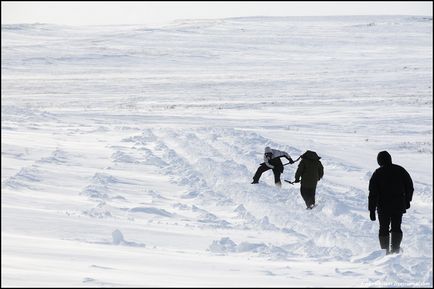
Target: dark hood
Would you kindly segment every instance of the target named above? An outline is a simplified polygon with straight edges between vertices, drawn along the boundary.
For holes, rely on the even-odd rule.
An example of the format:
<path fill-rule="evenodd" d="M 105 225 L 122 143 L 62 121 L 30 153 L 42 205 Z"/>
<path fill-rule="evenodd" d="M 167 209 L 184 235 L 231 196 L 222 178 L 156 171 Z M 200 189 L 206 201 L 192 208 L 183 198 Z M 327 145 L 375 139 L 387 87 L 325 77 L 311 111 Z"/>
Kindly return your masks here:
<path fill-rule="evenodd" d="M 317 154 L 317 153 L 313 151 L 309 151 L 309 150 L 305 152 L 301 157 L 302 159 L 319 160 L 320 158 Z"/>
<path fill-rule="evenodd" d="M 392 164 L 392 159 L 390 154 L 386 151 L 382 151 L 378 153 L 377 159 L 377 163 L 381 166 L 388 165 L 388 164 Z"/>

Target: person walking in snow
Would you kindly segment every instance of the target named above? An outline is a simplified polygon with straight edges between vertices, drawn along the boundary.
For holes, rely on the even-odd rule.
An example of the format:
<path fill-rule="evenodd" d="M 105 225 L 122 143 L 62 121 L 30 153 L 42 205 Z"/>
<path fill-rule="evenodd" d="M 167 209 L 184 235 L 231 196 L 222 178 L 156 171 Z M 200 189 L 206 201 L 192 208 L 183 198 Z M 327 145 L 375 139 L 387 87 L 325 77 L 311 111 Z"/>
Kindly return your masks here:
<path fill-rule="evenodd" d="M 301 195 L 306 205 L 307 209 L 312 209 L 315 205 L 315 198 L 317 182 L 322 178 L 324 173 L 324 169 L 319 157 L 316 152 L 307 150 L 304 154 L 300 156 L 301 160 L 298 166 L 298 168 L 295 174 L 295 179 L 294 183 L 300 182 L 301 177 L 301 184 L 300 189 Z"/>
<path fill-rule="evenodd" d="M 386 249 L 386 254 L 395 253 L 399 253 L 403 234 L 401 229 L 402 217 L 406 210 L 410 208 L 410 203 L 412 199 L 414 189 L 412 180 L 408 172 L 402 167 L 392 163 L 391 155 L 386 151 L 382 151 L 378 153 L 377 162 L 380 167 L 373 173 L 369 183 L 369 187 L 368 208 L 370 212 L 370 219 L 375 222 L 376 218 L 375 211 L 377 210 L 379 222 L 379 240 L 381 249 Z M 391 231 L 388 230 L 391 225 Z"/>
<path fill-rule="evenodd" d="M 280 176 L 283 173 L 284 169 L 283 165 L 280 159 L 281 157 L 285 157 L 289 162 L 290 164 L 294 163 L 294 162 L 288 153 L 280 150 L 272 149 L 267 146 L 264 153 L 264 163 L 261 163 L 254 176 L 252 184 L 257 184 L 263 172 L 272 169 L 276 186 L 281 187 L 281 183 Z"/>

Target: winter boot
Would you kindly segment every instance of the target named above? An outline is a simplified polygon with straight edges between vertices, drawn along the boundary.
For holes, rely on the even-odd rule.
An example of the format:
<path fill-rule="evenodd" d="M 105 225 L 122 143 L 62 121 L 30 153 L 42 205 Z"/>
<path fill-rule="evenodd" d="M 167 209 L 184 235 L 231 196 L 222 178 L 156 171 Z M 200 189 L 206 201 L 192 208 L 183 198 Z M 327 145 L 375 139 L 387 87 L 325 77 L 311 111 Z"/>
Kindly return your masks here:
<path fill-rule="evenodd" d="M 400 251 L 400 245 L 402 240 L 403 234 L 402 232 L 391 232 L 391 253 L 399 253 Z"/>
<path fill-rule="evenodd" d="M 281 182 L 277 182 L 275 183 L 276 187 L 281 188 L 282 187 L 282 183 Z"/>
<path fill-rule="evenodd" d="M 390 240 L 389 233 L 388 235 L 382 236 L 380 234 L 379 239 L 381 249 L 386 249 L 386 254 L 390 254 L 389 244 Z"/>

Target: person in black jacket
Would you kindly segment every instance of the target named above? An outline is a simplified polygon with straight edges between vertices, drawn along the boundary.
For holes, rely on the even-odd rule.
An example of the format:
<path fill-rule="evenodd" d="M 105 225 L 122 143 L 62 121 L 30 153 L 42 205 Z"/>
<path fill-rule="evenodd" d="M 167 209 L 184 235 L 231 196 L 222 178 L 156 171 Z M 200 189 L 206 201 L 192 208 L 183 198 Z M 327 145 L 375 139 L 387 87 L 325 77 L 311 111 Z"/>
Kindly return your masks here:
<path fill-rule="evenodd" d="M 312 209 L 315 205 L 315 198 L 317 183 L 324 175 L 324 168 L 317 153 L 313 151 L 307 150 L 300 158 L 302 159 L 295 174 L 295 183 L 300 182 L 301 177 L 301 184 L 300 189 L 301 195 L 306 205 L 307 209 Z"/>
<path fill-rule="evenodd" d="M 369 202 L 370 220 L 376 221 L 375 211 L 377 209 L 380 228 L 379 229 L 379 241 L 382 249 L 386 249 L 386 253 L 399 253 L 403 234 L 401 228 L 402 217 L 406 210 L 410 208 L 410 203 L 412 199 L 414 189 L 412 180 L 408 172 L 402 167 L 392 163 L 391 155 L 386 151 L 380 151 L 377 157 L 377 161 L 380 166 L 373 174 L 369 183 Z M 391 224 L 391 251 L 389 248 L 390 237 L 388 229 Z"/>

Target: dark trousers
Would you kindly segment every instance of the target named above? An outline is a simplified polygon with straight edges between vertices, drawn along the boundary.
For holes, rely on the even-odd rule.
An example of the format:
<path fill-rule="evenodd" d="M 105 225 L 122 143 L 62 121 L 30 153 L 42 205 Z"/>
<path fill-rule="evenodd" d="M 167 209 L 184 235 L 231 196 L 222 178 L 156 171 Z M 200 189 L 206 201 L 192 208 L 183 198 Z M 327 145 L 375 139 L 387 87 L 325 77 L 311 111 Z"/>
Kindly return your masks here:
<path fill-rule="evenodd" d="M 393 213 L 395 214 L 384 213 L 378 212 L 378 217 L 380 226 L 379 231 L 379 236 L 388 236 L 390 231 L 391 232 L 395 232 L 402 233 L 401 229 L 402 217 L 402 213 Z M 391 225 L 391 230 L 390 228 Z"/>
<path fill-rule="evenodd" d="M 316 188 L 309 188 L 301 186 L 300 188 L 301 194 L 302 197 L 305 202 L 306 206 L 309 207 L 315 204 L 315 194 Z"/>
<path fill-rule="evenodd" d="M 270 170 L 270 168 L 264 163 L 262 163 L 258 168 L 253 178 L 254 182 L 258 182 L 263 172 Z M 275 183 L 279 183 L 280 181 L 280 177 L 282 168 L 278 167 L 280 166 L 275 166 L 273 170 L 274 177 L 275 181 Z"/>

